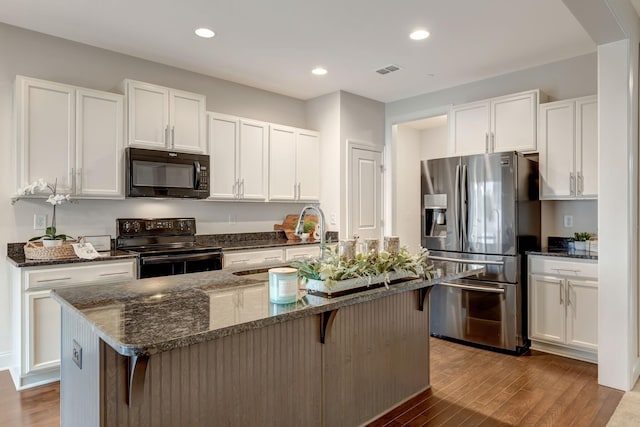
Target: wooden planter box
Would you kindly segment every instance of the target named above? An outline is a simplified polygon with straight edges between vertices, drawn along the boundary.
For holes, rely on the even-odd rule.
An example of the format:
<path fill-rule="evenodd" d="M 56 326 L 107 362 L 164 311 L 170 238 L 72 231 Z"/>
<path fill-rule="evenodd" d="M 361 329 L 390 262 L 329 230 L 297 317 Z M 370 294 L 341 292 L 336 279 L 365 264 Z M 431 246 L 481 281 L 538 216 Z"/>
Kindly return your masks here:
<path fill-rule="evenodd" d="M 411 272 L 407 271 L 401 271 L 399 272 L 393 271 L 385 274 L 381 274 L 377 276 L 361 277 L 334 282 L 311 279 L 307 279 L 306 286 L 307 291 L 312 294 L 328 297 L 337 296 L 360 291 L 370 288 L 384 286 L 385 282 L 389 283 L 397 280 L 409 278 L 417 278 L 417 276 Z"/>

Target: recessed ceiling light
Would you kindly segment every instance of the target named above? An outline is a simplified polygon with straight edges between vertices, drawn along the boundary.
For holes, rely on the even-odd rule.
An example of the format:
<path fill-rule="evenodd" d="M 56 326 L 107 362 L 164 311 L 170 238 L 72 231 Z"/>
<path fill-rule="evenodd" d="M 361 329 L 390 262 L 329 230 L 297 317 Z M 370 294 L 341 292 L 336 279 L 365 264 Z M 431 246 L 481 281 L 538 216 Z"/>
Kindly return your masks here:
<path fill-rule="evenodd" d="M 325 68 L 319 67 L 312 69 L 312 73 L 319 76 L 326 75 L 328 71 Z"/>
<path fill-rule="evenodd" d="M 429 37 L 430 33 L 428 31 L 424 30 L 417 30 L 410 33 L 409 37 L 413 40 L 423 40 Z"/>
<path fill-rule="evenodd" d="M 195 30 L 195 34 L 203 38 L 211 38 L 215 36 L 215 32 L 210 29 L 206 28 L 199 28 Z"/>

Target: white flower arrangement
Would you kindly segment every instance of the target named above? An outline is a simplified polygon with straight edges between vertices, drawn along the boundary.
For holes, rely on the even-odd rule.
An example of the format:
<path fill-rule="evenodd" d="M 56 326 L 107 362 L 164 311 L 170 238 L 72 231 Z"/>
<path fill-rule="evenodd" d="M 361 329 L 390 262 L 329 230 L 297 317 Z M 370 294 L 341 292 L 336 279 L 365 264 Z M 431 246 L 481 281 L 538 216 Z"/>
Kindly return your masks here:
<path fill-rule="evenodd" d="M 10 201 L 14 204 L 19 200 L 25 196 L 36 193 L 36 191 L 43 191 L 47 190 L 51 193 L 47 199 L 46 202 L 52 205 L 53 210 L 51 226 L 46 228 L 44 235 L 34 237 L 28 240 L 30 241 L 41 240 L 60 240 L 73 239 L 72 237 L 65 234 L 56 234 L 56 206 L 66 202 L 71 202 L 71 198 L 69 194 L 63 195 L 57 193 L 57 180 L 52 184 L 47 183 L 44 179 L 41 178 L 36 181 L 23 187 L 18 189 Z"/>

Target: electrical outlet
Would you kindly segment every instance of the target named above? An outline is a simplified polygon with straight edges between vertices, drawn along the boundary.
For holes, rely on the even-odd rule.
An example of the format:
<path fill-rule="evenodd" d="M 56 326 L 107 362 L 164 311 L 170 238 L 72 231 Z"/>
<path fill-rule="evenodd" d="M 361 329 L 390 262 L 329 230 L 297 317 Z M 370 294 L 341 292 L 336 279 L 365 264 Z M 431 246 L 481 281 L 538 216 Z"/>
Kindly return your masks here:
<path fill-rule="evenodd" d="M 564 215 L 563 220 L 565 229 L 566 228 L 572 228 L 573 226 L 573 216 L 571 215 Z"/>
<path fill-rule="evenodd" d="M 330 218 L 330 225 L 336 225 L 337 223 L 337 218 L 335 213 L 331 213 Z"/>
<path fill-rule="evenodd" d="M 34 214 L 34 230 L 44 230 L 46 229 L 47 219 L 47 215 L 42 215 Z"/>
<path fill-rule="evenodd" d="M 229 225 L 235 225 L 236 223 L 236 216 L 233 214 L 229 214 L 228 217 L 228 221 Z"/>
<path fill-rule="evenodd" d="M 72 358 L 73 362 L 81 369 L 82 369 L 82 347 L 74 340 L 73 339 Z"/>

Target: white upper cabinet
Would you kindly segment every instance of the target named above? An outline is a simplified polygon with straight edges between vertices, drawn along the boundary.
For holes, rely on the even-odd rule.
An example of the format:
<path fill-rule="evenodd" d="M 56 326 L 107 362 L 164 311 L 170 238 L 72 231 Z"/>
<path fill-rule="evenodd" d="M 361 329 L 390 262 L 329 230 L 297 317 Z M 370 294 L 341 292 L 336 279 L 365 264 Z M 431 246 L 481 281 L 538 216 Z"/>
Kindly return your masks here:
<path fill-rule="evenodd" d="M 123 96 L 117 94 L 93 90 L 18 76 L 15 87 L 16 92 L 15 103 L 17 126 L 18 184 L 22 187 L 42 177 L 49 183 L 57 182 L 57 193 L 69 193 L 79 197 L 104 198 L 124 198 L 122 179 L 123 149 Z"/>
<path fill-rule="evenodd" d="M 542 104 L 540 105 L 539 152 L 539 161 L 541 180 L 541 199 L 573 199 L 577 198 L 592 199 L 597 198 L 598 142 L 597 115 L 597 96 L 590 96 L 581 98 Z"/>
<path fill-rule="evenodd" d="M 320 197 L 319 136 L 317 132 L 276 125 L 271 125 L 270 130 L 269 161 L 269 199 L 276 201 L 318 201 Z"/>
<path fill-rule="evenodd" d="M 209 129 L 209 141 L 212 167 L 211 198 L 222 200 L 238 199 L 243 200 L 266 200 L 268 156 L 268 124 L 236 117 L 214 113 L 208 113 Z"/>
<path fill-rule="evenodd" d="M 540 94 L 538 90 L 529 91 L 451 107 L 449 117 L 449 154 L 454 155 L 465 155 L 509 151 L 536 151 L 537 147 L 536 131 L 537 125 L 537 113 Z"/>
<path fill-rule="evenodd" d="M 75 159 L 75 127 L 76 113 L 75 88 L 72 86 L 17 76 L 15 86 L 15 116 L 17 120 L 16 133 L 17 138 L 18 172 L 18 183 L 21 188 L 41 178 L 50 183 L 57 182 L 58 193 L 72 193 Z"/>
<path fill-rule="evenodd" d="M 124 99 L 122 95 L 85 89 L 77 89 L 76 160 L 76 186 L 75 191 L 78 196 L 115 197 L 123 196 L 123 121 Z"/>
<path fill-rule="evenodd" d="M 198 153 L 205 153 L 207 149 L 205 132 L 206 110 L 206 96 L 132 80 L 125 80 L 123 84 L 127 100 L 127 142 L 129 146 L 154 149 L 166 149 Z"/>

